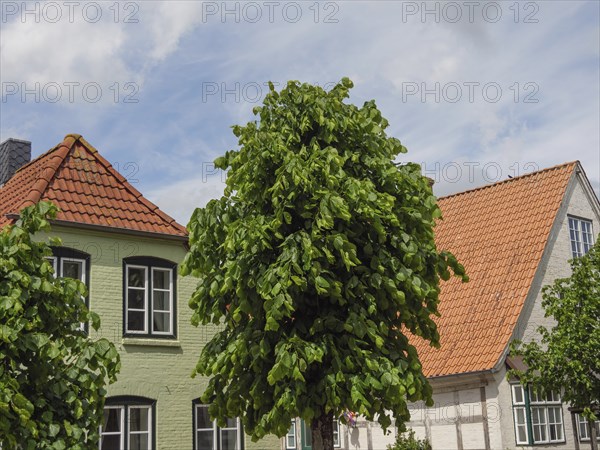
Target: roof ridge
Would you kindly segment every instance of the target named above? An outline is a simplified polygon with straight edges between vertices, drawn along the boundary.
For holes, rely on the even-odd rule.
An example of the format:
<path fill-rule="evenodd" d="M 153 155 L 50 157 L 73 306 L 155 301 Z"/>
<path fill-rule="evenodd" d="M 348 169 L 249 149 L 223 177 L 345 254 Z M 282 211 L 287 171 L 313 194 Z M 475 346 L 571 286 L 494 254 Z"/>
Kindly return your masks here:
<path fill-rule="evenodd" d="M 528 177 L 536 176 L 540 174 L 565 167 L 573 165 L 574 166 L 578 164 L 581 165 L 579 160 L 575 160 L 573 161 L 567 162 L 559 164 L 539 170 L 510 178 L 489 184 L 470 189 L 452 194 L 444 196 L 438 197 L 438 200 L 446 199 L 478 191 L 496 187 L 497 186 L 521 180 Z"/>
<path fill-rule="evenodd" d="M 20 170 L 28 166 L 32 163 L 50 155 L 55 152 L 57 152 L 56 156 L 51 157 L 47 166 L 43 167 L 35 182 L 27 195 L 17 208 L 19 210 L 27 206 L 38 203 L 41 198 L 56 175 L 60 167 L 72 149 L 76 141 L 71 135 L 67 135 L 62 142 L 47 152 L 41 155 L 19 169 Z"/>
<path fill-rule="evenodd" d="M 169 225 L 176 227 L 182 232 L 187 233 L 186 228 L 169 215 L 165 213 L 155 204 L 143 196 L 144 195 L 128 182 L 128 180 L 113 167 L 111 163 L 107 160 L 86 140 L 80 135 L 74 135 L 70 134 L 65 137 L 77 137 L 76 142 L 78 141 L 92 153 L 95 159 L 103 165 L 105 169 L 119 181 L 124 187 L 131 194 L 152 212 L 156 214 Z"/>

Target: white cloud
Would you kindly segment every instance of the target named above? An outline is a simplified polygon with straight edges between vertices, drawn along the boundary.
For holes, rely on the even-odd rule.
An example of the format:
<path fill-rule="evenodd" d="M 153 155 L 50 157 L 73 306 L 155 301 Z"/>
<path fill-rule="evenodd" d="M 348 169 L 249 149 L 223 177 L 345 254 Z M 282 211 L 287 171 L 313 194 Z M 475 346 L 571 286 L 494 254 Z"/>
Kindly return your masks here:
<path fill-rule="evenodd" d="M 146 197 L 159 206 L 165 212 L 170 215 L 183 225 L 187 224 L 195 208 L 200 207 L 204 207 L 211 199 L 220 198 L 223 194 L 225 186 L 224 177 L 220 174 L 207 176 L 203 175 L 189 179 L 184 179 L 156 189 L 148 191 Z"/>

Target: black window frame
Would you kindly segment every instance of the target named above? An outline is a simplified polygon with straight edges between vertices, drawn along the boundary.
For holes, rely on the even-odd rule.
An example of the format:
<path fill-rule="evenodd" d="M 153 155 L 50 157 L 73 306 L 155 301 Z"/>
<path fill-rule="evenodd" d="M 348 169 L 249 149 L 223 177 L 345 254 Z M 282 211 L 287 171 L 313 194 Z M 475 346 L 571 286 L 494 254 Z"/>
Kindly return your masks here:
<path fill-rule="evenodd" d="M 146 256 L 136 256 L 123 259 L 122 273 L 123 279 L 122 285 L 123 325 L 122 329 L 123 337 L 134 338 L 147 338 L 173 340 L 177 339 L 177 263 L 163 258 Z M 146 332 L 132 332 L 127 330 L 127 266 L 142 266 L 146 268 L 147 272 L 147 309 Z M 172 295 L 171 328 L 171 334 L 158 334 L 152 331 L 153 307 L 151 295 L 152 289 L 152 269 L 168 269 L 172 271 L 172 284 L 173 288 Z"/>
<path fill-rule="evenodd" d="M 199 399 L 194 399 L 192 402 L 192 450 L 200 450 L 197 446 L 197 406 L 204 406 L 208 407 L 208 405 L 204 403 Z M 235 418 L 238 422 L 238 432 L 240 436 L 240 450 L 245 450 L 245 436 L 243 424 L 239 418 Z M 213 427 L 216 427 L 217 436 L 220 436 L 220 432 L 221 428 L 213 420 Z M 216 442 L 217 442 L 217 450 L 221 450 L 221 440 L 219 437 Z"/>
<path fill-rule="evenodd" d="M 50 258 L 56 259 L 56 268 L 53 263 L 53 268 L 56 277 L 63 278 L 61 262 L 65 259 L 68 260 L 83 260 L 85 263 L 84 273 L 85 277 L 84 283 L 87 288 L 87 294 L 84 298 L 84 302 L 89 311 L 90 309 L 90 292 L 91 280 L 90 276 L 91 270 L 90 271 L 91 263 L 91 255 L 87 253 L 70 247 L 58 246 L 50 246 L 53 255 Z M 87 334 L 89 334 L 89 323 L 85 321 L 83 331 Z"/>
<path fill-rule="evenodd" d="M 105 399 L 104 407 L 110 406 L 114 407 L 119 406 L 124 406 L 125 416 L 123 419 L 123 428 L 122 432 L 124 441 L 122 450 L 128 450 L 129 438 L 128 440 L 129 430 L 129 407 L 134 406 L 142 406 L 151 408 L 150 421 L 151 419 L 150 442 L 150 449 L 156 449 L 156 408 L 157 400 L 141 396 L 127 395 L 121 395 L 119 396 L 112 396 Z M 101 439 L 101 434 L 98 446 L 100 449 Z M 100 426 L 99 430 L 101 433 L 102 426 Z"/>

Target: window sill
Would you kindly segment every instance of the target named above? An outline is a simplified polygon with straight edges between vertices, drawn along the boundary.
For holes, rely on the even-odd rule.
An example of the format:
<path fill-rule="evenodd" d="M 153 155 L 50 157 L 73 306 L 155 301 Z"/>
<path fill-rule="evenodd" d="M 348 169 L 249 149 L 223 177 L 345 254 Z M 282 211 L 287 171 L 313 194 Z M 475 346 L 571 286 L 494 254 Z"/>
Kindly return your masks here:
<path fill-rule="evenodd" d="M 178 340 L 154 339 L 148 338 L 123 338 L 121 343 L 126 346 L 139 346 L 162 347 L 181 348 L 181 342 Z"/>

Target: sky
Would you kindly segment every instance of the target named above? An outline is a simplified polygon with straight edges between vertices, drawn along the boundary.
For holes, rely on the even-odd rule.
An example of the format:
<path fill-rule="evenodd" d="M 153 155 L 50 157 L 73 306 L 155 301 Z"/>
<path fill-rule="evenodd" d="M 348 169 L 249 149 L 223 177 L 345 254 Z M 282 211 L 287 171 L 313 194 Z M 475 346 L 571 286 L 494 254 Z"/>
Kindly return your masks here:
<path fill-rule="evenodd" d="M 424 173 L 435 180 L 434 191 L 440 197 L 573 160 L 580 160 L 597 194 L 600 194 L 600 2 L 596 1 L 327 1 L 204 2 L 194 1 L 0 2 L 0 27 L 0 142 L 11 137 L 32 141 L 34 158 L 51 148 L 70 133 L 81 134 L 144 195 L 184 225 L 194 209 L 223 194 L 225 175 L 213 168 L 212 160 L 238 145 L 230 126 L 254 120 L 252 109 L 261 103 L 271 81 L 281 88 L 289 80 L 314 83 L 327 89 L 347 75 L 355 84 L 348 101 L 358 105 L 373 98 L 390 124 L 387 133 L 401 140 L 409 151 L 398 160 L 421 163 Z"/>

